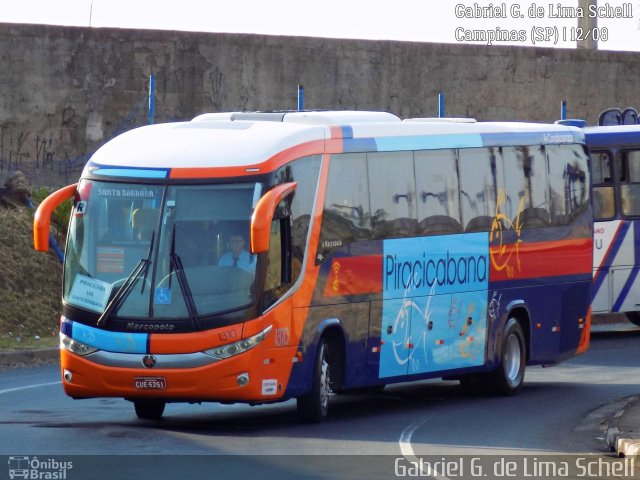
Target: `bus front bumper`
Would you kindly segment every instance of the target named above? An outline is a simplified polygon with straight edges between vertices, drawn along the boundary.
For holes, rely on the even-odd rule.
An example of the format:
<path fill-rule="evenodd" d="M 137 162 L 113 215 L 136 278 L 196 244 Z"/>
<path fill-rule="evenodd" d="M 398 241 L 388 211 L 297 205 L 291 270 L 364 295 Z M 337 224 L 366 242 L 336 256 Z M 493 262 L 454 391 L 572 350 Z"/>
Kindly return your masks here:
<path fill-rule="evenodd" d="M 207 401 L 268 402 L 281 399 L 284 394 L 297 347 L 290 347 L 265 349 L 258 347 L 238 355 L 214 362 L 204 354 L 166 355 L 117 354 L 100 351 L 83 357 L 61 348 L 61 369 L 63 386 L 66 394 L 74 398 L 117 397 L 132 399 L 151 398 L 180 401 Z"/>

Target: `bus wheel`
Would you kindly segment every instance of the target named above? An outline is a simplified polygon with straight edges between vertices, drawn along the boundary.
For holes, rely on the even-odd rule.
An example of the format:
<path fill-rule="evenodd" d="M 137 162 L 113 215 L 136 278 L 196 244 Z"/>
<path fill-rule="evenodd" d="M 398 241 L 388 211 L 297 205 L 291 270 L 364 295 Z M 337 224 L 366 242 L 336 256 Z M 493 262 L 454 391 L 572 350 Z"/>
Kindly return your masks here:
<path fill-rule="evenodd" d="M 158 420 L 162 417 L 165 407 L 166 403 L 164 401 L 156 400 L 135 400 L 134 403 L 135 411 L 138 417 L 138 418 L 148 420 Z"/>
<path fill-rule="evenodd" d="M 524 379 L 526 360 L 526 347 L 524 334 L 521 326 L 515 318 L 510 318 L 505 326 L 505 330 L 502 342 L 500 354 L 500 364 L 497 370 L 490 374 L 491 385 L 494 392 L 505 395 L 514 395 L 521 389 Z"/>
<path fill-rule="evenodd" d="M 640 312 L 636 311 L 631 311 L 633 312 L 626 312 L 626 316 L 629 321 L 636 325 L 640 327 Z"/>
<path fill-rule="evenodd" d="M 297 398 L 297 407 L 299 412 L 304 420 L 309 422 L 316 423 L 325 419 L 328 411 L 329 395 L 331 390 L 330 385 L 330 367 L 328 361 L 328 350 L 326 342 L 322 340 L 319 345 L 314 371 L 313 382 L 311 391 L 307 394 Z"/>

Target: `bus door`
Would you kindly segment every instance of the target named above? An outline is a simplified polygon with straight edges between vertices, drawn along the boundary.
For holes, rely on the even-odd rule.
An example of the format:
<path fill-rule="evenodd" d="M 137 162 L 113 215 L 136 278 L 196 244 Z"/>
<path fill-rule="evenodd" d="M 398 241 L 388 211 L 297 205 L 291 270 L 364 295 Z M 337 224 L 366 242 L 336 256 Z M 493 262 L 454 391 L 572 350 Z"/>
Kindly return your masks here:
<path fill-rule="evenodd" d="M 636 245 L 636 239 L 640 239 L 640 223 L 636 220 L 640 215 L 640 150 L 626 150 L 617 152 L 616 159 L 616 167 L 620 179 L 619 186 L 620 206 L 622 217 L 625 219 L 619 229 L 620 240 L 614 239 L 613 248 L 621 244 L 618 254 L 613 258 L 613 300 L 612 311 L 637 311 L 640 307 L 640 279 L 638 275 L 640 260 L 640 251 Z"/>
<path fill-rule="evenodd" d="M 635 262 L 635 223 L 623 220 L 615 220 L 603 222 L 594 222 L 594 293 L 592 306 L 594 313 L 628 311 L 637 309 L 636 303 L 640 298 L 640 293 L 636 284 L 637 270 L 634 266 Z"/>
<path fill-rule="evenodd" d="M 596 221 L 594 225 L 594 276 L 593 309 L 594 313 L 637 311 L 640 303 L 640 280 L 638 276 L 638 269 L 640 252 L 635 247 L 636 238 L 640 238 L 640 225 L 634 218 L 640 216 L 640 151 L 612 152 L 591 152 L 594 175 L 593 200 Z M 614 185 L 618 185 L 618 207 L 617 212 Z M 614 172 L 619 182 L 613 182 Z M 615 171 L 613 163 L 615 157 Z"/>

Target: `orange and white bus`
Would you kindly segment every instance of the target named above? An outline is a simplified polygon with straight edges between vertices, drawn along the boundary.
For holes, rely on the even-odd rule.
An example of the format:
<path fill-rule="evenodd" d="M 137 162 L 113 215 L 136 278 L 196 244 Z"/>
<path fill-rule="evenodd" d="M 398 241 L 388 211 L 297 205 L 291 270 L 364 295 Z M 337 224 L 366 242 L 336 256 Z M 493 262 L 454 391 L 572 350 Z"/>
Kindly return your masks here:
<path fill-rule="evenodd" d="M 463 387 L 515 394 L 523 383 L 525 365 L 553 364 L 587 350 L 589 344 L 593 221 L 590 203 L 590 170 L 581 130 L 567 126 L 463 121 L 401 120 L 390 113 L 328 111 L 206 114 L 187 122 L 146 126 L 124 134 L 105 144 L 89 159 L 79 182 L 50 195 L 39 207 L 34 223 L 35 249 L 47 251 L 50 213 L 63 199 L 74 198 L 65 256 L 61 324 L 61 370 L 65 392 L 73 398 L 120 397 L 133 401 L 139 418 L 161 418 L 167 402 L 228 402 L 267 403 L 296 398 L 303 417 L 314 422 L 326 417 L 331 393 L 435 377 L 459 379 Z"/>

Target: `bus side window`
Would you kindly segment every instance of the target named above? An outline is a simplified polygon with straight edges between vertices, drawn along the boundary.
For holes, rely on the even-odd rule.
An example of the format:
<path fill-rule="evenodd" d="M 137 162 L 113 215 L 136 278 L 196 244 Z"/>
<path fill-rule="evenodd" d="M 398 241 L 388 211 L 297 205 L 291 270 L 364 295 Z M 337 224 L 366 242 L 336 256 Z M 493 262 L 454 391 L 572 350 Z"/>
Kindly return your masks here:
<path fill-rule="evenodd" d="M 506 199 L 505 204 L 501 206 L 503 212 L 507 217 L 514 228 L 528 228 L 545 227 L 551 224 L 549 205 L 546 160 L 541 146 L 522 147 L 502 147 L 502 156 L 504 171 Z"/>
<path fill-rule="evenodd" d="M 582 145 L 546 145 L 545 150 L 547 155 L 550 191 L 550 208 L 552 225 L 566 225 L 574 222 L 585 210 L 589 204 L 589 173 L 588 160 Z"/>
<path fill-rule="evenodd" d="M 607 220 L 615 217 L 615 198 L 613 182 L 612 157 L 609 152 L 591 152 L 590 158 L 592 167 L 593 183 L 593 196 L 594 220 Z"/>
<path fill-rule="evenodd" d="M 417 221 L 415 178 L 412 152 L 404 151 L 400 152 L 376 152 L 367 154 L 372 231 L 375 239 L 398 238 L 415 236 Z"/>
<path fill-rule="evenodd" d="M 640 150 L 634 151 L 627 151 L 620 153 L 622 166 L 626 176 L 625 181 L 620 185 L 621 203 L 622 211 L 623 215 L 631 217 L 640 216 Z"/>
<path fill-rule="evenodd" d="M 342 247 L 359 240 L 366 240 L 371 238 L 371 220 L 368 189 L 366 156 L 363 152 L 353 154 L 337 154 L 332 156 L 330 165 L 323 211 L 320 239 L 316 259 L 316 264 L 322 263 L 332 252 Z"/>
<path fill-rule="evenodd" d="M 456 155 L 454 150 L 416 151 L 414 155 L 414 163 L 417 193 L 418 225 L 418 235 L 422 236 L 461 233 L 459 192 Z"/>
<path fill-rule="evenodd" d="M 497 192 L 497 185 L 502 185 L 502 167 L 498 168 L 497 162 L 502 159 L 487 148 L 466 148 L 459 150 L 460 200 L 462 223 L 466 232 L 489 231 L 492 225 L 492 220 L 495 215 L 498 201 Z"/>

